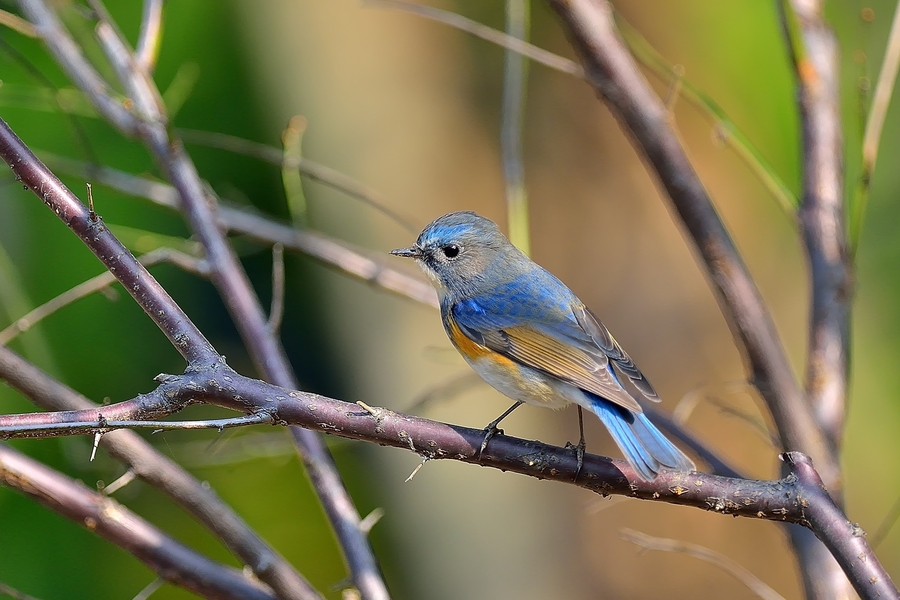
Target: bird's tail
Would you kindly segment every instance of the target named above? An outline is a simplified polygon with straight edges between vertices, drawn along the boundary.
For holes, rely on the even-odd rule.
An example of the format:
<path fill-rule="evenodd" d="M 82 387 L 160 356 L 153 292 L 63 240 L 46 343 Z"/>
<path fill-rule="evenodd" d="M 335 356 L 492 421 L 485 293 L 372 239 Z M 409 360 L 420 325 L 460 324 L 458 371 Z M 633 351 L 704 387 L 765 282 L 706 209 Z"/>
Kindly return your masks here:
<path fill-rule="evenodd" d="M 599 417 L 628 461 L 642 479 L 652 481 L 663 466 L 685 472 L 695 470 L 695 465 L 686 455 L 669 441 L 650 421 L 644 414 L 637 414 L 587 392 L 586 395 L 590 401 L 589 409 Z"/>

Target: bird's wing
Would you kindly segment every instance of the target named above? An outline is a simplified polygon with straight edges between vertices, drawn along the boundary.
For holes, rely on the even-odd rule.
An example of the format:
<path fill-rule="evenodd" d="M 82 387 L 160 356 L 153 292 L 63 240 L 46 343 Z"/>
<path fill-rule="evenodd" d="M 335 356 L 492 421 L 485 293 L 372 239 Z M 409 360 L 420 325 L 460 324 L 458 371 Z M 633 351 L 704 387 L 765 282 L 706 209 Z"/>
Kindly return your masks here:
<path fill-rule="evenodd" d="M 631 358 L 621 347 L 609 331 L 592 312 L 583 304 L 576 307 L 573 312 L 576 321 L 581 330 L 589 336 L 596 346 L 600 348 L 619 371 L 626 375 L 638 391 L 646 398 L 654 402 L 660 402 L 660 397 L 648 380 L 635 364 Z"/>
<path fill-rule="evenodd" d="M 476 343 L 524 365 L 541 371 L 612 402 L 636 413 L 642 413 L 640 405 L 620 384 L 610 366 L 610 356 L 593 341 L 593 335 L 583 330 L 576 319 L 562 319 L 547 323 L 533 318 L 527 319 L 484 309 L 484 303 L 475 298 L 459 302 L 450 307 L 449 316 L 464 335 Z M 615 358 L 626 356 L 620 349 Z"/>

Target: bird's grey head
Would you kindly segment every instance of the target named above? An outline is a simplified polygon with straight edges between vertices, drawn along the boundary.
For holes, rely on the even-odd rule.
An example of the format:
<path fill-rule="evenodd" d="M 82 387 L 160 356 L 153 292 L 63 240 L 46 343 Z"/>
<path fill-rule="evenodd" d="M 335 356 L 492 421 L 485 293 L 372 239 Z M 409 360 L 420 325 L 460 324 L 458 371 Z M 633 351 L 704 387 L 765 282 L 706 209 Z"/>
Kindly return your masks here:
<path fill-rule="evenodd" d="M 519 251 L 512 245 L 491 220 L 468 211 L 450 213 L 437 218 L 422 231 L 414 245 L 408 248 L 393 250 L 392 255 L 415 258 L 443 297 L 448 291 L 455 292 L 476 288 L 481 281 L 486 267 L 497 260 L 506 261 L 510 254 L 519 255 Z"/>

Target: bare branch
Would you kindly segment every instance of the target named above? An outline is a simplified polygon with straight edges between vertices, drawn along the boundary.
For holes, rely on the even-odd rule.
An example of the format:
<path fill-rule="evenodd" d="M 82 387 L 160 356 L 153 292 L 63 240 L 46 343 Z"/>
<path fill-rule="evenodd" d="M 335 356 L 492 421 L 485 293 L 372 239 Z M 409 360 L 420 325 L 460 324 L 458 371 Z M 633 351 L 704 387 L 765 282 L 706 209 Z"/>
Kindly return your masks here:
<path fill-rule="evenodd" d="M 296 229 L 263 216 L 221 204 L 218 212 L 222 225 L 231 231 L 244 234 L 268 244 L 281 243 L 287 248 L 302 252 L 336 269 L 391 292 L 437 308 L 437 298 L 432 286 L 421 279 L 413 277 L 388 265 L 382 258 L 366 256 L 346 243 L 309 229 Z M 167 208 L 178 210 L 178 196 L 176 191 L 169 185 L 143 177 L 136 176 L 106 167 L 89 165 L 82 162 L 43 153 L 47 163 L 60 171 L 93 179 L 98 182 L 128 194 L 144 198 Z"/>
<path fill-rule="evenodd" d="M 127 420 L 116 420 L 108 419 L 103 415 L 104 409 L 102 407 L 90 410 L 96 415 L 96 422 L 30 423 L 6 426 L 1 434 L 5 439 L 22 438 L 39 438 L 63 435 L 82 435 L 87 434 L 102 435 L 114 430 L 125 429 L 150 428 L 155 432 L 167 430 L 215 429 L 220 431 L 229 428 L 260 424 L 274 424 L 273 418 L 270 414 L 263 412 L 232 418 L 205 420 L 177 421 Z"/>
<path fill-rule="evenodd" d="M 584 62 L 592 86 L 608 105 L 667 192 L 675 212 L 691 237 L 719 296 L 735 337 L 746 358 L 751 375 L 748 379 L 756 386 L 771 411 L 784 447 L 801 450 L 811 455 L 831 487 L 840 481 L 840 468 L 833 460 L 826 441 L 819 430 L 791 369 L 771 318 L 748 271 L 696 173 L 691 165 L 669 120 L 668 111 L 640 73 L 615 28 L 611 6 L 603 0 L 550 0 L 551 5 L 561 17 L 572 42 Z"/>
<path fill-rule="evenodd" d="M 451 26 L 503 47 L 507 48 L 549 68 L 570 74 L 580 78 L 584 78 L 584 71 L 577 63 L 536 46 L 516 37 L 489 27 L 455 13 L 403 0 L 364 0 L 363 5 L 374 8 L 390 9 L 413 14 Z"/>
<path fill-rule="evenodd" d="M 178 133 L 186 143 L 210 147 L 255 158 L 283 168 L 294 168 L 311 179 L 333 188 L 361 201 L 386 216 L 409 232 L 415 234 L 419 233 L 419 228 L 415 227 L 406 219 L 388 207 L 390 203 L 378 193 L 347 175 L 336 170 L 296 154 L 287 154 L 281 149 L 226 134 L 188 129 L 179 129 Z"/>
<path fill-rule="evenodd" d="M 284 246 L 280 243 L 275 243 L 272 248 L 273 265 L 272 270 L 272 295 L 271 304 L 268 321 L 268 325 L 271 331 L 276 334 L 280 329 L 284 311 L 285 278 L 284 261 Z"/>
<path fill-rule="evenodd" d="M 0 25 L 7 27 L 21 34 L 31 38 L 37 38 L 38 34 L 33 25 L 20 17 L 4 10 L 0 10 Z"/>
<path fill-rule="evenodd" d="M 136 131 L 167 178 L 178 191 L 183 214 L 204 248 L 211 270 L 211 280 L 218 290 L 256 367 L 265 378 L 286 387 L 297 387 L 297 382 L 279 340 L 270 331 L 260 302 L 234 252 L 219 227 L 215 204 L 210 202 L 195 166 L 185 151 L 182 143 L 167 127 L 164 107 L 158 90 L 148 75 L 140 70 L 124 41 L 107 16 L 97 29 L 101 44 L 114 67 L 124 65 L 123 52 L 132 68 L 128 71 L 120 67 L 117 72 L 132 95 L 137 113 L 147 118 Z M 359 528 L 360 518 L 342 482 L 327 448 L 317 435 L 307 430 L 293 428 L 292 434 L 316 491 L 341 545 L 356 586 L 366 600 L 380 600 L 390 598 L 367 539 Z M 66 72 L 78 66 L 79 49 L 42 0 L 20 0 L 38 26 L 43 39 Z M 106 90 L 85 90 L 96 105 Z M 52 31 L 55 37 L 48 37 L 51 27 L 41 30 L 41 23 L 57 24 Z M 78 56 L 66 58 L 74 51 Z"/>
<path fill-rule="evenodd" d="M 737 579 L 763 600 L 784 600 L 784 598 L 761 580 L 735 561 L 720 553 L 700 545 L 673 539 L 654 537 L 641 532 L 626 528 L 622 528 L 619 533 L 621 538 L 636 544 L 646 550 L 653 550 L 684 553 L 715 565 Z"/>
<path fill-rule="evenodd" d="M 46 42 L 50 51 L 56 60 L 70 76 L 74 84 L 85 93 L 98 112 L 123 133 L 132 136 L 136 133 L 139 125 L 138 119 L 125 108 L 120 98 L 116 98 L 112 89 L 89 63 L 74 40 L 67 34 L 55 13 L 42 0 L 20 0 L 19 3 L 23 11 L 32 23 L 39 37 Z"/>
<path fill-rule="evenodd" d="M 782 455 L 790 474 L 782 480 L 767 482 L 664 470 L 654 481 L 642 481 L 626 462 L 586 454 L 579 472 L 576 454 L 570 450 L 501 435 L 494 437 L 483 453 L 479 453 L 484 431 L 445 424 L 396 413 L 384 408 L 368 408 L 305 392 L 288 390 L 240 375 L 222 364 L 209 369 L 159 377 L 160 384 L 154 391 L 119 404 L 154 412 L 167 405 L 172 413 L 189 402 L 204 401 L 241 412 L 267 411 L 279 424 L 297 425 L 340 436 L 410 450 L 428 460 L 449 459 L 487 466 L 549 480 L 571 483 L 601 494 L 614 494 L 701 508 L 724 514 L 799 524 L 812 529 L 832 553 L 863 598 L 900 598 L 888 575 L 871 550 L 860 527 L 850 522 L 826 491 L 808 456 L 792 452 Z M 85 411 L 0 416 L 0 435 L 23 423 L 93 423 L 97 417 L 97 408 Z M 104 407 L 102 411 L 121 412 L 116 404 Z"/>
<path fill-rule="evenodd" d="M 113 457 L 127 465 L 140 478 L 168 495 L 221 539 L 228 548 L 283 597 L 295 597 L 310 600 L 321 599 L 317 591 L 281 556 L 263 540 L 208 485 L 204 485 L 178 464 L 160 453 L 133 431 L 116 431 L 103 436 L 102 444 Z M 107 415 L 118 414 L 122 411 L 110 411 L 91 402 L 73 390 L 61 384 L 5 347 L 0 346 L 0 377 L 28 398 L 43 408 L 54 410 L 102 412 Z M 153 418 L 150 412 L 144 412 L 141 417 Z"/>
<path fill-rule="evenodd" d="M 798 88 L 798 101 L 803 138 L 803 187 L 800 217 L 812 278 L 810 338 L 806 369 L 806 392 L 818 422 L 828 436 L 835 457 L 843 436 L 849 360 L 849 321 L 853 284 L 847 242 L 843 200 L 843 154 L 839 95 L 837 39 L 823 21 L 821 1 L 815 0 L 792 0 L 782 4 L 784 10 L 794 11 L 784 19 L 796 20 L 799 29 L 791 43 Z M 831 489 L 835 493 L 840 497 L 840 489 Z"/>
<path fill-rule="evenodd" d="M 0 583 L 0 593 L 7 595 L 15 600 L 39 600 L 32 596 L 28 595 L 13 588 L 1 582 Z"/>
<path fill-rule="evenodd" d="M 0 118 L 0 156 L 10 165 L 18 179 L 38 196 L 88 247 L 115 276 L 138 304 L 166 335 L 178 351 L 191 363 L 207 364 L 219 360 L 219 355 L 182 310 L 152 276 L 115 237 L 100 219 L 92 220 L 88 209 L 44 166 Z"/>
<path fill-rule="evenodd" d="M 19 334 L 27 331 L 44 319 L 61 309 L 83 298 L 106 288 L 118 280 L 110 271 L 106 271 L 66 291 L 32 310 L 25 315 L 17 319 L 10 325 L 0 332 L 0 345 L 6 345 Z M 159 248 L 141 256 L 138 261 L 148 268 L 162 262 L 170 262 L 185 270 L 206 277 L 209 273 L 208 265 L 204 261 L 170 248 Z"/>
<path fill-rule="evenodd" d="M 100 494 L 7 446 L 0 445 L 0 483 L 17 490 L 131 553 L 166 580 L 207 598 L 274 600 L 275 596 L 267 586 L 246 578 L 240 571 L 214 562 L 170 537 L 114 500 Z"/>
<path fill-rule="evenodd" d="M 506 210 L 510 241 L 526 254 L 531 254 L 531 237 L 528 225 L 528 193 L 525 187 L 525 167 L 522 152 L 522 128 L 525 122 L 525 99 L 528 93 L 528 63 L 521 54 L 507 48 L 504 54 L 503 79 L 503 101 L 500 111 L 500 151 L 503 163 L 503 175 L 506 185 Z M 506 0 L 506 32 L 515 39 L 527 40 L 531 24 L 530 0 Z"/>
<path fill-rule="evenodd" d="M 888 108 L 891 101 L 900 64 L 900 3 L 895 10 L 885 54 L 875 87 L 874 96 L 865 126 L 862 148 L 862 171 L 852 206 L 849 235 L 851 247 L 854 252 L 861 238 L 862 225 L 865 218 L 872 177 L 876 166 L 883 128 Z"/>
<path fill-rule="evenodd" d="M 160 47 L 162 27 L 163 0 L 144 0 L 140 32 L 135 54 L 137 63 L 146 73 L 152 73 L 156 63 Z"/>

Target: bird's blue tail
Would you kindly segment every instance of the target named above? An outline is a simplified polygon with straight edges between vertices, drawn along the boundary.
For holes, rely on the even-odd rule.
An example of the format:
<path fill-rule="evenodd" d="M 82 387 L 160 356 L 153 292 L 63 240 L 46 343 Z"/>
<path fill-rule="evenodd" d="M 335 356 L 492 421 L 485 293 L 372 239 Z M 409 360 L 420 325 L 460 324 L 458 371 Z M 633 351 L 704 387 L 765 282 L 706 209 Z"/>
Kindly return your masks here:
<path fill-rule="evenodd" d="M 590 403 L 589 408 L 599 417 L 628 461 L 642 479 L 652 481 L 663 466 L 685 472 L 695 470 L 695 465 L 685 454 L 671 443 L 649 420 L 644 414 L 637 414 L 592 394 L 584 392 Z"/>

